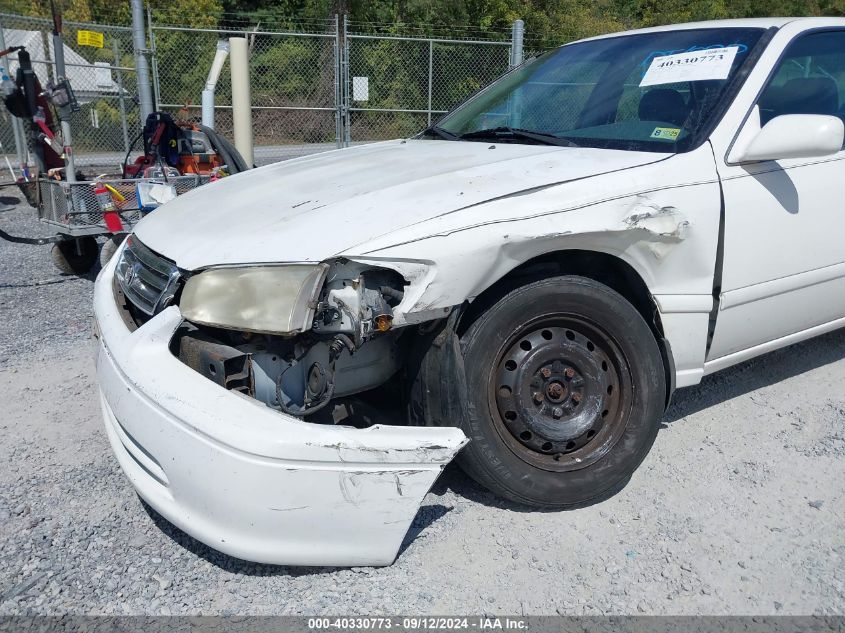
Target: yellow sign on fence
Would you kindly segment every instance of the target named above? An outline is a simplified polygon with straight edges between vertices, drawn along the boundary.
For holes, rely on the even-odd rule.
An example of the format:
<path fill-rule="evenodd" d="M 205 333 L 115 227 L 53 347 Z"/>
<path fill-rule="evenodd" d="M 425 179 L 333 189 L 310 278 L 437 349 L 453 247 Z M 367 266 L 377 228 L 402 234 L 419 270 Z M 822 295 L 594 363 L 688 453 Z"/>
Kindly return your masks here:
<path fill-rule="evenodd" d="M 97 48 L 103 48 L 104 44 L 104 37 L 103 33 L 85 30 L 77 30 L 77 44 L 83 46 L 89 46 Z"/>

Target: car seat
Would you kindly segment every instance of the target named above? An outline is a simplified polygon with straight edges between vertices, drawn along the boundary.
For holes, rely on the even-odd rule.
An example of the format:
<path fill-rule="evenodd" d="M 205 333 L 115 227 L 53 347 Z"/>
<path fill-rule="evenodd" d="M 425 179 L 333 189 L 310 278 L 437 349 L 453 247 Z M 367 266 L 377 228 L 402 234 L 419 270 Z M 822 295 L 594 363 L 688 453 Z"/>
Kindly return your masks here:
<path fill-rule="evenodd" d="M 677 90 L 665 88 L 651 89 L 643 95 L 639 103 L 638 114 L 640 120 L 671 123 L 679 127 L 683 126 L 689 114 L 690 109 L 681 93 Z"/>

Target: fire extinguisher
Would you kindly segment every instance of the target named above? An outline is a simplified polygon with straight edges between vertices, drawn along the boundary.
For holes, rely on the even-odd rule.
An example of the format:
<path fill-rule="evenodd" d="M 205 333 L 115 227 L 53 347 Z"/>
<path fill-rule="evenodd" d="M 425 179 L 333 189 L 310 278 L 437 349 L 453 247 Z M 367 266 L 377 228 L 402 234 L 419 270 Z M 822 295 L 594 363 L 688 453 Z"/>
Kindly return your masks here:
<path fill-rule="evenodd" d="M 117 206 L 113 198 L 110 190 L 101 182 L 97 182 L 94 189 L 94 193 L 101 210 L 106 227 L 111 233 L 117 233 L 123 231 L 123 225 L 117 210 Z"/>

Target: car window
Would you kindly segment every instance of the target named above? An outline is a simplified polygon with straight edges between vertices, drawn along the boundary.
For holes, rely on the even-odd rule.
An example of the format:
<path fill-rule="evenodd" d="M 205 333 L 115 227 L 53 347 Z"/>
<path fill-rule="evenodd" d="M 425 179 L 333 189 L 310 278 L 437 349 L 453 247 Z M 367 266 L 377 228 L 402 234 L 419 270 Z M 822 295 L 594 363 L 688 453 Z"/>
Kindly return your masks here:
<path fill-rule="evenodd" d="M 709 123 L 725 99 L 730 98 L 727 88 L 763 34 L 763 29 L 730 28 L 684 29 L 603 38 L 566 45 L 529 62 L 497 81 L 438 122 L 438 127 L 456 136 L 484 142 L 491 140 L 481 132 L 511 129 L 539 133 L 585 146 L 627 150 L 670 152 L 688 151 L 702 138 Z M 533 142 L 515 134 L 511 142 Z"/>
<path fill-rule="evenodd" d="M 610 65 L 607 61 L 576 61 L 568 65 L 551 67 L 535 81 L 524 84 L 513 94 L 520 103 L 543 103 L 547 107 L 540 108 L 520 107 L 516 115 L 521 126 L 535 130 L 571 129 L 577 127 L 580 116 L 597 84 Z M 495 123 L 507 125 L 511 123 L 513 99 L 509 105 L 507 100 L 502 101 L 503 109 L 501 113 L 502 120 Z"/>
<path fill-rule="evenodd" d="M 845 31 L 824 31 L 801 36 L 790 44 L 758 101 L 762 125 L 777 116 L 791 114 L 817 114 L 839 116 L 845 123 Z"/>

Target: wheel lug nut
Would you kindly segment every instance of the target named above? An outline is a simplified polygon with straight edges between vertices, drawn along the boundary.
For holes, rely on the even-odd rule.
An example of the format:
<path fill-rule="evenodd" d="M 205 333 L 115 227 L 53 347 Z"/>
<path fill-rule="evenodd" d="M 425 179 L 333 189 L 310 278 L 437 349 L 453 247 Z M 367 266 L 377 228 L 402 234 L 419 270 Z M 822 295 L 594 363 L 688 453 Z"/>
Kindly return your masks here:
<path fill-rule="evenodd" d="M 558 419 L 562 417 L 563 413 L 562 409 L 559 407 L 555 407 L 552 412 L 553 418 Z"/>
<path fill-rule="evenodd" d="M 543 397 L 541 393 L 537 392 L 536 391 L 533 395 L 533 399 L 536 404 L 541 404 L 543 401 Z"/>
<path fill-rule="evenodd" d="M 564 373 L 566 377 L 570 379 L 574 377 L 575 373 L 574 369 L 570 368 L 567 368 Z"/>
<path fill-rule="evenodd" d="M 576 392 L 572 394 L 572 401 L 576 404 L 580 402 L 582 397 L 581 394 Z"/>
<path fill-rule="evenodd" d="M 545 367 L 540 370 L 541 375 L 545 378 L 549 378 L 551 375 L 551 370 L 547 367 Z"/>

